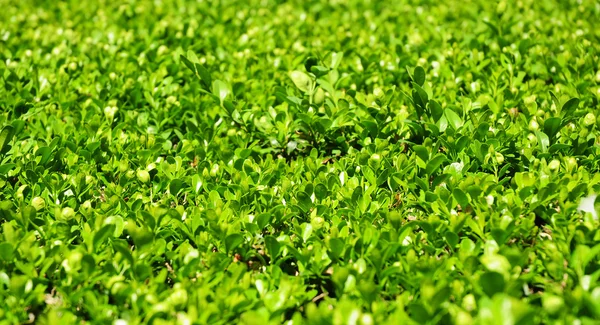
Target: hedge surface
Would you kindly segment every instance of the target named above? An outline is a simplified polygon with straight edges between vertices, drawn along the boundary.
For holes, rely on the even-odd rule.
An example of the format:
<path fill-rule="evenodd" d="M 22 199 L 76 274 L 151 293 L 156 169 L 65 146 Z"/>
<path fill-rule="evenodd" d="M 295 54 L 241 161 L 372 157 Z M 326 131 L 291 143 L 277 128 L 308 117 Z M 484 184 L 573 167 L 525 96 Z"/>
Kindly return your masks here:
<path fill-rule="evenodd" d="M 594 194 L 600 191 L 599 157 L 600 41 L 600 4 L 593 0 L 447 1 L 328 1 L 224 0 L 204 1 L 0 0 L 0 324 L 280 324 L 597 324 L 600 317 L 600 234 Z"/>

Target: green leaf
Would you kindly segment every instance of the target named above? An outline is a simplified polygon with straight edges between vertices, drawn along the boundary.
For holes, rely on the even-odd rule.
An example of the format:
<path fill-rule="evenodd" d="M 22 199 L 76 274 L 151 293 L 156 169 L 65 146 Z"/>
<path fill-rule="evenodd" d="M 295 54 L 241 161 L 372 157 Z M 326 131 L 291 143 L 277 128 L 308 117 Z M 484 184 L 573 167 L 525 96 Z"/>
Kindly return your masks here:
<path fill-rule="evenodd" d="M 208 70 L 201 64 L 199 62 L 194 52 L 188 50 L 187 57 L 180 55 L 180 60 L 196 75 L 198 79 L 202 81 L 202 82 L 205 87 L 209 87 L 212 83 L 212 79 L 210 74 Z"/>
<path fill-rule="evenodd" d="M 329 73 L 329 69 L 323 66 L 315 65 L 317 66 L 312 66 L 310 72 L 314 74 L 317 78 L 321 77 Z"/>
<path fill-rule="evenodd" d="M 546 119 L 544 123 L 544 133 L 546 133 L 550 138 L 554 138 L 560 129 L 561 125 L 561 119 L 557 117 L 552 117 L 547 119 Z"/>
<path fill-rule="evenodd" d="M 494 239 L 499 245 L 503 245 L 505 242 L 508 236 L 506 232 L 502 229 L 496 228 L 497 229 L 492 229 L 491 234 Z"/>
<path fill-rule="evenodd" d="M 536 131 L 535 133 L 540 147 L 543 153 L 547 152 L 550 141 L 548 137 L 544 132 Z"/>
<path fill-rule="evenodd" d="M 112 246 L 116 252 L 120 253 L 128 262 L 130 265 L 134 265 L 134 260 L 133 255 L 132 255 L 130 250 L 126 247 L 126 242 L 124 245 L 123 243 L 118 241 L 113 241 Z"/>
<path fill-rule="evenodd" d="M 451 231 L 446 231 L 444 234 L 446 241 L 451 248 L 455 248 L 458 244 L 459 242 L 459 238 L 457 234 Z"/>
<path fill-rule="evenodd" d="M 297 196 L 298 204 L 302 211 L 306 213 L 307 212 L 311 209 L 312 205 L 312 201 L 310 195 L 304 192 L 299 192 Z"/>
<path fill-rule="evenodd" d="M 307 242 L 311 235 L 313 231 L 313 226 L 309 223 L 305 223 L 304 225 L 303 223 L 302 238 L 304 242 Z"/>
<path fill-rule="evenodd" d="M 25 225 L 29 224 L 29 222 L 30 222 L 36 218 L 37 212 L 34 207 L 30 206 L 23 206 L 21 210 L 22 224 Z"/>
<path fill-rule="evenodd" d="M 421 324 L 424 324 L 431 320 L 431 316 L 425 307 L 420 303 L 412 303 L 408 305 L 408 310 L 412 318 Z"/>
<path fill-rule="evenodd" d="M 572 98 L 563 104 L 563 105 L 561 109 L 561 114 L 562 112 L 563 116 L 570 116 L 575 110 L 578 106 L 580 102 L 581 101 L 577 98 Z"/>
<path fill-rule="evenodd" d="M 205 87 L 209 87 L 212 83 L 212 78 L 210 73 L 202 64 L 196 63 L 195 62 L 194 66 L 199 76 Z"/>
<path fill-rule="evenodd" d="M 485 293 L 487 295 L 490 297 L 494 296 L 497 293 L 503 292 L 505 288 L 505 282 L 504 277 L 500 274 L 496 272 L 487 272 L 480 276 L 478 283 Z"/>
<path fill-rule="evenodd" d="M 329 243 L 328 241 L 330 252 L 330 253 L 333 257 L 334 258 L 340 258 L 343 253 L 345 247 L 344 243 L 341 239 L 337 238 L 330 238 Z"/>
<path fill-rule="evenodd" d="M 116 228 L 114 224 L 106 224 L 95 233 L 93 239 L 93 245 L 96 250 L 100 249 L 100 245 L 104 243 L 109 237 L 115 233 Z"/>
<path fill-rule="evenodd" d="M 434 122 L 438 122 L 443 115 L 444 111 L 440 104 L 436 101 L 431 99 L 428 103 L 429 110 L 433 119 Z"/>
<path fill-rule="evenodd" d="M 448 121 L 449 125 L 455 130 L 459 128 L 463 125 L 463 121 L 462 120 L 452 109 L 448 108 L 447 107 L 444 111 L 444 115 Z"/>
<path fill-rule="evenodd" d="M 333 52 L 331 55 L 331 59 L 332 61 L 330 67 L 332 69 L 337 69 L 337 68 L 342 60 L 344 53 L 342 52 Z"/>
<path fill-rule="evenodd" d="M 257 224 L 259 228 L 260 229 L 264 229 L 269 223 L 271 219 L 271 215 L 267 213 L 264 213 L 257 216 Z"/>
<path fill-rule="evenodd" d="M 192 50 L 188 50 L 187 52 L 187 56 L 192 63 L 194 64 L 199 63 L 199 61 L 196 55 Z"/>
<path fill-rule="evenodd" d="M 5 153 L 8 149 L 9 144 L 12 139 L 14 135 L 14 127 L 10 125 L 6 125 L 0 132 L 0 153 Z"/>
<path fill-rule="evenodd" d="M 452 193 L 454 197 L 458 203 L 463 209 L 467 207 L 469 204 L 469 200 L 467 196 L 461 189 L 457 188 L 455 188 Z"/>
<path fill-rule="evenodd" d="M 416 66 L 414 70 L 414 74 L 413 76 L 415 83 L 422 87 L 424 85 L 426 74 L 424 68 L 420 66 Z"/>
<path fill-rule="evenodd" d="M 275 237 L 271 236 L 266 236 L 264 240 L 265 240 L 265 246 L 271 257 L 273 259 L 277 258 L 279 254 L 281 246 Z"/>
<path fill-rule="evenodd" d="M 120 237 L 124 229 L 124 221 L 122 217 L 120 216 L 110 216 L 105 219 L 104 223 L 107 224 L 111 224 L 115 226 L 115 228 L 113 234 L 114 237 Z"/>
<path fill-rule="evenodd" d="M 180 59 L 190 70 L 196 74 L 197 74 L 197 72 L 193 62 L 192 62 L 187 58 L 183 55 L 180 55 Z"/>
<path fill-rule="evenodd" d="M 180 179 L 174 179 L 170 182 L 169 187 L 169 191 L 172 195 L 177 196 L 182 189 L 186 187 L 186 186 L 185 182 Z"/>
<path fill-rule="evenodd" d="M 14 257 L 14 250 L 11 244 L 7 242 L 3 242 L 5 243 L 0 243 L 0 259 L 1 259 L 8 262 L 8 261 L 12 261 Z"/>
<path fill-rule="evenodd" d="M 13 163 L 9 163 L 9 164 L 0 165 L 0 175 L 4 175 L 6 174 L 16 166 L 17 165 Z"/>
<path fill-rule="evenodd" d="M 307 72 L 310 72 L 311 68 L 316 65 L 318 64 L 318 60 L 316 57 L 310 56 L 305 61 L 304 66 Z"/>
<path fill-rule="evenodd" d="M 413 100 L 417 108 L 421 110 L 424 110 L 428 103 L 429 99 L 429 97 L 427 93 L 422 87 L 417 84 L 413 82 L 412 84 L 413 90 Z"/>
<path fill-rule="evenodd" d="M 227 252 L 228 253 L 232 253 L 234 249 L 235 249 L 241 245 L 244 241 L 244 237 L 240 234 L 236 233 L 228 235 L 225 239 L 225 248 Z"/>
<path fill-rule="evenodd" d="M 192 186 L 193 190 L 197 195 L 201 189 L 203 185 L 203 181 L 200 176 L 201 175 L 196 174 L 192 176 Z"/>
<path fill-rule="evenodd" d="M 425 146 L 418 145 L 414 145 L 416 146 L 413 146 L 413 150 L 421 160 L 426 163 L 429 161 L 429 152 Z"/>
<path fill-rule="evenodd" d="M 445 155 L 441 154 L 437 154 L 427 162 L 426 169 L 426 173 L 430 175 L 437 171 L 443 163 L 447 161 L 448 160 Z"/>
<path fill-rule="evenodd" d="M 312 80 L 306 73 L 299 71 L 295 70 L 297 71 L 292 71 L 289 76 L 296 87 L 303 92 L 306 93 L 312 88 Z"/>
<path fill-rule="evenodd" d="M 567 144 L 555 143 L 548 148 L 548 151 L 553 154 L 559 152 L 568 150 L 571 146 Z"/>
<path fill-rule="evenodd" d="M 230 95 L 231 91 L 228 85 L 224 82 L 220 80 L 215 80 L 213 83 L 212 93 L 215 96 L 219 99 L 221 103 Z"/>

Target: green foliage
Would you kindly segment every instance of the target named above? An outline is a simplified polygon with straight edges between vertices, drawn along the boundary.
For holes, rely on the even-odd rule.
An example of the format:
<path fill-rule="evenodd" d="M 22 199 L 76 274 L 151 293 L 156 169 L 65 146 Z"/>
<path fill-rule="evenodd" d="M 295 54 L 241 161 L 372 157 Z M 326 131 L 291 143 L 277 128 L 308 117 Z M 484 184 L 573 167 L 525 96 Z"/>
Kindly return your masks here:
<path fill-rule="evenodd" d="M 0 0 L 0 201 L 0 324 L 112 323 L 117 324 L 497 324 L 596 324 L 600 318 L 600 235 L 595 193 L 600 191 L 599 113 L 600 85 L 600 7 L 592 0 L 454 1 L 293 1 L 259 0 L 67 1 Z"/>

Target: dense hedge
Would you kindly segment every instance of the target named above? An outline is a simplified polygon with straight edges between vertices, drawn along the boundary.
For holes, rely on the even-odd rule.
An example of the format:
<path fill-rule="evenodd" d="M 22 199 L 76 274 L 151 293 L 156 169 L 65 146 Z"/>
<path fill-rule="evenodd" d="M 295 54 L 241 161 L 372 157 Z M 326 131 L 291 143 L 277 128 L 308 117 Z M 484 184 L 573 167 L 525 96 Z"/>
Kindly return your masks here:
<path fill-rule="evenodd" d="M 600 191 L 599 157 L 600 39 L 600 5 L 594 0 L 446 1 L 394 1 L 156 0 L 102 1 L 0 0 L 0 324 L 36 323 L 41 324 L 97 323 L 132 324 L 427 324 L 596 324 L 600 318 L 600 238 L 594 193 Z"/>

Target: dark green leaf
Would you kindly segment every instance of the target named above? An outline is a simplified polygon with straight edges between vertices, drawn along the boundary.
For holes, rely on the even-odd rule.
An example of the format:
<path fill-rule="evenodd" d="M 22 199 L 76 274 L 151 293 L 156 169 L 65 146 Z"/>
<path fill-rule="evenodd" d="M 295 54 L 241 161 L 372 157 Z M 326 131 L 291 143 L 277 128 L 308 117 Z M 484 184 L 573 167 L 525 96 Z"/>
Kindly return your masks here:
<path fill-rule="evenodd" d="M 8 148 L 8 146 L 14 135 L 14 127 L 9 125 L 6 125 L 0 132 L 0 153 L 4 153 Z"/>
<path fill-rule="evenodd" d="M 244 237 L 239 234 L 236 233 L 228 235 L 225 239 L 225 248 L 228 253 L 230 253 L 244 242 Z"/>
<path fill-rule="evenodd" d="M 422 87 L 424 85 L 425 79 L 426 73 L 425 75 L 425 70 L 420 66 L 416 66 L 414 70 L 414 74 L 413 76 L 414 80 L 418 85 Z"/>

